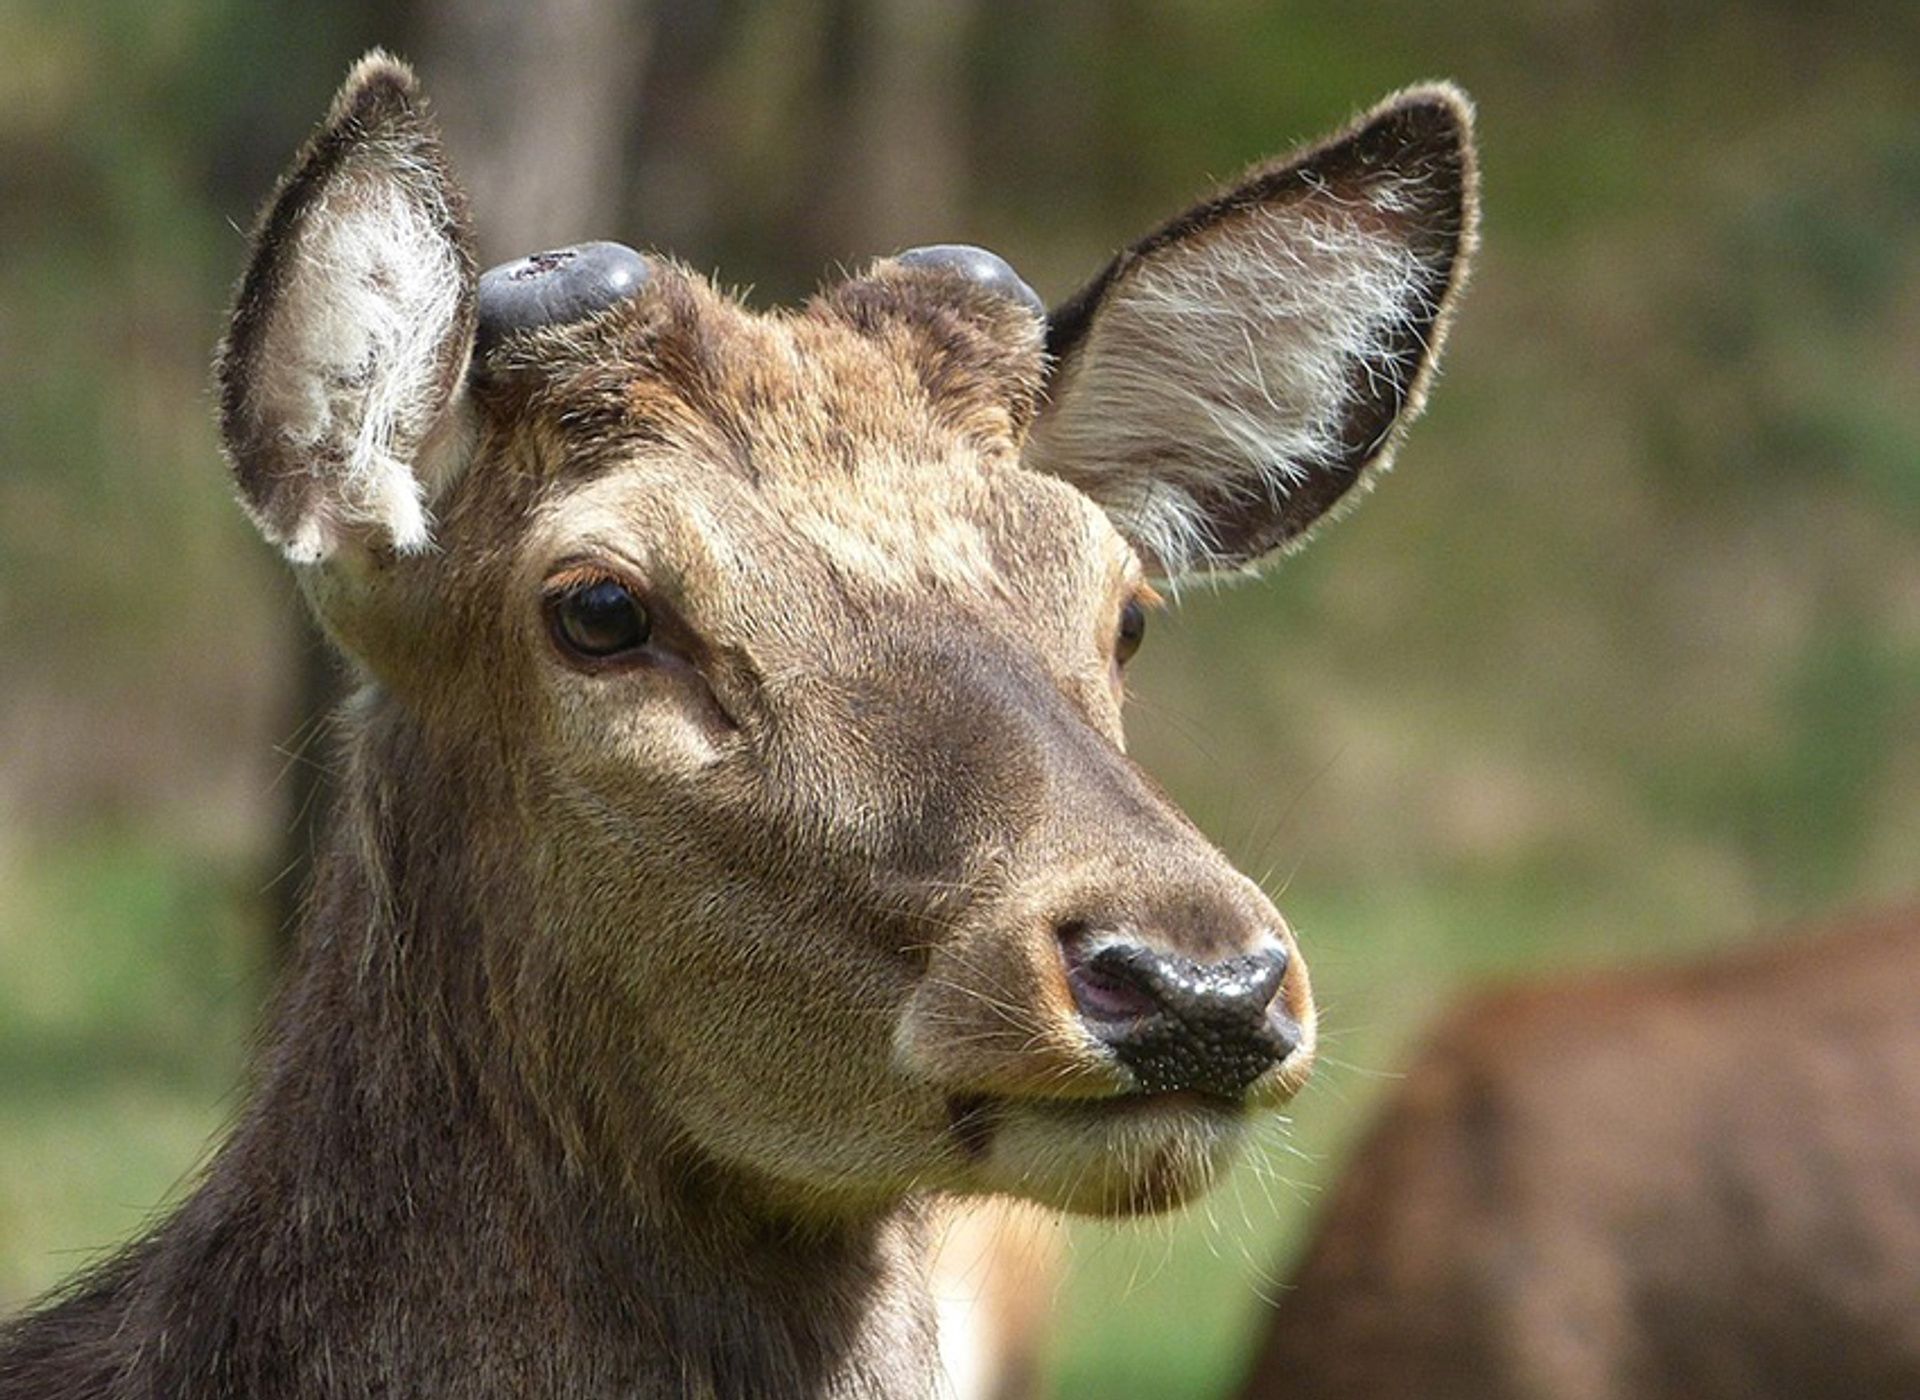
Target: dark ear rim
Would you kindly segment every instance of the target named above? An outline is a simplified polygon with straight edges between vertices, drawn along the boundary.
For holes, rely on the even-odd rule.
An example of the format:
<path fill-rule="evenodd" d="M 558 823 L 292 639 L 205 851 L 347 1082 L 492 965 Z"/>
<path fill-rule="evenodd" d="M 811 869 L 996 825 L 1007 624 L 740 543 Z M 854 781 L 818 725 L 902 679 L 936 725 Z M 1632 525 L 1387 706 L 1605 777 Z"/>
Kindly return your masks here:
<path fill-rule="evenodd" d="M 1312 195 L 1328 175 L 1357 176 L 1407 155 L 1442 177 L 1437 188 L 1451 191 L 1458 213 L 1447 263 L 1446 294 L 1459 290 L 1479 243 L 1479 170 L 1473 135 L 1475 107 L 1468 95 L 1453 83 L 1437 80 L 1411 86 L 1392 94 L 1330 136 L 1252 168 L 1209 199 L 1187 209 L 1116 254 L 1098 274 L 1049 312 L 1046 349 L 1054 361 L 1067 359 L 1086 334 L 1101 300 L 1136 264 L 1236 214 L 1270 204 L 1291 202 Z"/>
<path fill-rule="evenodd" d="M 1049 387 L 1067 384 L 1101 306 L 1118 287 L 1172 246 L 1200 237 L 1239 217 L 1322 198 L 1328 189 L 1351 188 L 1382 176 L 1418 177 L 1404 183 L 1421 201 L 1409 209 L 1404 231 L 1425 274 L 1407 318 L 1383 345 L 1385 362 L 1406 367 L 1404 373 L 1382 374 L 1356 362 L 1346 391 L 1337 453 L 1299 465 L 1310 469 L 1287 491 L 1285 511 L 1236 511 L 1233 488 L 1194 499 L 1214 527 L 1205 555 L 1181 565 L 1152 561 L 1161 575 L 1244 571 L 1277 552 L 1290 552 L 1358 501 L 1389 466 L 1406 429 L 1423 408 L 1479 237 L 1478 161 L 1473 140 L 1474 104 L 1458 86 L 1435 80 L 1393 93 L 1331 136 L 1256 167 L 1211 198 L 1182 213 L 1118 253 L 1098 275 L 1055 309 L 1048 321 Z"/>
<path fill-rule="evenodd" d="M 447 163 L 438 129 L 429 117 L 420 87 L 410 65 L 376 48 L 355 62 L 324 119 L 309 137 L 257 217 L 249 244 L 254 251 L 235 291 L 227 329 L 216 351 L 214 374 L 221 434 L 244 502 L 271 539 L 283 545 L 292 539 L 315 500 L 309 467 L 262 427 L 249 396 L 250 368 L 259 362 L 279 291 L 288 281 L 289 263 L 298 256 L 301 228 L 332 180 L 352 155 L 374 145 L 399 153 L 435 187 L 442 213 L 434 227 L 454 251 L 468 286 L 478 282 L 477 258 L 466 196 Z M 467 295 L 449 341 L 454 350 L 438 368 L 434 389 L 449 399 L 456 393 L 474 334 L 474 298 Z"/>

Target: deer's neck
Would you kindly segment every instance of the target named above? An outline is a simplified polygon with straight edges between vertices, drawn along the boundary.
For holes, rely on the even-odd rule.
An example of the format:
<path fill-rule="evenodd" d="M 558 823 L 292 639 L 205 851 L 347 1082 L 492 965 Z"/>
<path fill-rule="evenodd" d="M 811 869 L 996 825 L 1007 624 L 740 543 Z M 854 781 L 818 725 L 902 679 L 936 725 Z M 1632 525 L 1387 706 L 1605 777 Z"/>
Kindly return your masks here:
<path fill-rule="evenodd" d="M 542 1397 L 907 1397 L 933 1394 L 936 1359 L 920 1220 L 912 1208 L 824 1222 L 788 1218 L 714 1164 L 677 1156 L 664 1145 L 636 1149 L 619 1179 L 568 1150 L 484 1014 L 488 996 L 480 946 L 487 918 L 514 917 L 509 895 L 477 888 L 445 831 L 409 830 L 409 799 L 389 789 L 355 788 L 345 826 L 318 874 L 301 956 L 283 997 L 255 1096 L 201 1188 L 144 1251 L 131 1302 L 172 1338 L 158 1392 L 184 1396 L 374 1394 Z"/>

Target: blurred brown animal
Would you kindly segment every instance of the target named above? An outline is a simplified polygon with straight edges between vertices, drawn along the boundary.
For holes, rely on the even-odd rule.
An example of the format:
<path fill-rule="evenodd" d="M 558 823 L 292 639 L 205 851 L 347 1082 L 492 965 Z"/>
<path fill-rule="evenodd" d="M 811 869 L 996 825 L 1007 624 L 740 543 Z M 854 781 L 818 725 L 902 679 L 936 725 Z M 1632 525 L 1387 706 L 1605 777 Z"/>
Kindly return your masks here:
<path fill-rule="evenodd" d="M 1831 1400 L 1920 1395 L 1920 909 L 1861 918 L 1818 935 L 1771 940 L 1686 967 L 1582 977 L 1480 996 L 1447 1014 L 1341 1177 L 1321 1225 L 1274 1310 L 1243 1400 L 1394 1400 Z"/>
<path fill-rule="evenodd" d="M 539 255 L 477 277 L 467 210 L 406 68 L 376 53 L 359 65 L 264 213 L 217 367 L 223 433 L 243 502 L 354 669 L 339 812 L 249 1102 L 195 1191 L 149 1235 L 0 1336 L 0 1394 L 11 1397 L 915 1397 L 941 1386 L 927 1271 L 929 1201 L 1002 1194 L 1099 1216 L 1161 1211 L 1208 1189 L 1258 1116 L 1292 1097 L 1312 1059 L 1315 1016 L 1304 968 L 1281 916 L 1123 756 L 1120 671 L 1146 624 L 1147 575 L 1239 567 L 1293 542 L 1381 467 L 1424 390 L 1473 228 L 1466 104 L 1445 87 L 1403 93 L 1327 144 L 1261 170 L 1132 246 L 1052 317 L 999 258 L 949 245 L 886 258 L 789 313 L 755 314 L 674 263 L 603 243 Z"/>

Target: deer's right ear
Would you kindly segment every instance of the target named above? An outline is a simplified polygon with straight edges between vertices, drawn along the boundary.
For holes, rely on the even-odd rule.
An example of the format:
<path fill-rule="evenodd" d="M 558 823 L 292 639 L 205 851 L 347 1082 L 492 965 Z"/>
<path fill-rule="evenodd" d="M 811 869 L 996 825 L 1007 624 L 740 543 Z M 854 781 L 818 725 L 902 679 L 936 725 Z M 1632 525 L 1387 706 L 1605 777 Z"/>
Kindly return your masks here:
<path fill-rule="evenodd" d="M 251 261 L 238 291 L 216 369 L 224 445 L 246 506 L 266 537 L 296 563 L 319 565 L 347 551 L 423 549 L 430 540 L 429 507 L 463 462 L 465 447 L 459 396 L 471 350 L 477 277 L 465 199 L 447 169 L 437 132 L 426 116 L 410 69 L 377 51 L 360 60 L 282 182 L 255 230 Z"/>

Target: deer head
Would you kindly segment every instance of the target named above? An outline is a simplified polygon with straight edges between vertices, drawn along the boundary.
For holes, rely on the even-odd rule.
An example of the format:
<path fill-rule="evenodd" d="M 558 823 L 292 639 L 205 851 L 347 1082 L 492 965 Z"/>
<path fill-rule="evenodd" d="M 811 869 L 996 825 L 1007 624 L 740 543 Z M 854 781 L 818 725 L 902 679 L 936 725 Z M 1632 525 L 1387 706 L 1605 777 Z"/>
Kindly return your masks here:
<path fill-rule="evenodd" d="M 793 311 L 755 314 L 670 259 L 590 244 L 476 276 L 466 207 L 406 68 L 377 53 L 360 63 L 264 215 L 218 367 L 224 440 L 245 503 L 360 676 L 355 814 L 376 899 L 352 947 L 369 975 L 426 978 L 447 1035 L 526 1087 L 538 1124 L 572 1159 L 644 1196 L 663 1153 L 702 1163 L 788 1209 L 827 1215 L 890 1201 L 915 1188 L 1015 1194 L 1066 1209 L 1113 1214 L 1167 1208 L 1208 1186 L 1255 1115 L 1294 1094 L 1314 1055 L 1314 1010 L 1304 964 L 1283 918 L 1124 756 L 1121 676 L 1154 599 L 1147 579 L 1243 568 L 1292 545 L 1382 471 L 1424 392 L 1473 233 L 1473 173 L 1465 99 L 1445 86 L 1403 92 L 1324 145 L 1261 169 L 1127 249 L 1051 316 L 1003 261 L 949 246 L 885 258 Z"/>

